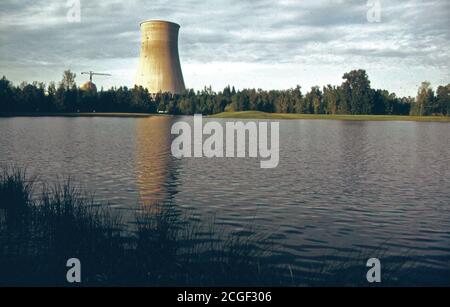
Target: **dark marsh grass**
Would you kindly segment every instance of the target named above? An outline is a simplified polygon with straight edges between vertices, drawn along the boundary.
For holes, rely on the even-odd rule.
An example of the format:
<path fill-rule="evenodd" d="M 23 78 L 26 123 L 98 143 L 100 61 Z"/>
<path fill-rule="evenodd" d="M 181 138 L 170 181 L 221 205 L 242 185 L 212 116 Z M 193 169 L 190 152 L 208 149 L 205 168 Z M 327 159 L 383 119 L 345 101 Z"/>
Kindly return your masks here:
<path fill-rule="evenodd" d="M 295 269 L 277 258 L 279 254 L 269 235 L 257 230 L 249 231 L 244 235 L 231 234 L 217 226 L 214 220 L 195 222 L 187 212 L 169 203 L 146 207 L 142 206 L 135 214 L 133 221 L 125 221 L 119 210 L 115 210 L 106 204 L 96 203 L 93 197 L 88 196 L 69 179 L 62 184 L 41 188 L 39 194 L 35 192 L 35 181 L 21 169 L 9 169 L 0 173 L 0 286 L 66 286 L 67 259 L 78 258 L 81 262 L 82 286 L 332 286 L 369 286 L 366 280 L 367 267 L 364 262 L 373 257 L 385 258 L 387 250 L 381 245 L 378 254 L 362 250 L 351 250 L 335 254 L 326 253 L 313 259 L 298 257 L 298 263 L 303 263 L 304 270 Z M 383 265 L 383 286 L 404 285 L 411 281 L 420 286 L 421 274 L 428 272 L 426 268 L 418 268 L 408 260 L 414 259 L 414 255 L 404 255 L 398 261 Z M 443 284 L 439 278 L 436 283 Z"/>
<path fill-rule="evenodd" d="M 244 238 L 223 234 L 211 223 L 201 224 L 190 221 L 189 216 L 170 204 L 163 204 L 139 210 L 132 226 L 124 222 L 120 212 L 104 204 L 97 204 L 92 197 L 86 195 L 69 180 L 51 187 L 43 187 L 40 197 L 34 197 L 32 180 L 28 180 L 25 172 L 16 169 L 2 172 L 0 182 L 0 285 L 66 285 L 66 261 L 70 258 L 79 258 L 82 265 L 82 285 L 199 286 L 232 285 L 262 285 L 285 284 L 283 274 L 263 258 L 265 252 L 256 248 L 254 235 Z"/>

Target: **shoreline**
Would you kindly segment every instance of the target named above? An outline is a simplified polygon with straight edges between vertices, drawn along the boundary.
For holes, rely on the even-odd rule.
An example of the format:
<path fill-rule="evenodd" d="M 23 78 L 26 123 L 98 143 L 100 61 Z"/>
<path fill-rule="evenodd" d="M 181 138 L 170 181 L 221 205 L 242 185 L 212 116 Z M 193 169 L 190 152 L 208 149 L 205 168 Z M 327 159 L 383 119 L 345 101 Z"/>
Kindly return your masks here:
<path fill-rule="evenodd" d="M 241 111 L 239 112 L 224 112 L 217 114 L 208 116 L 208 118 L 237 119 L 265 119 L 269 120 L 273 119 L 286 120 L 330 120 L 353 121 L 403 121 L 426 122 L 439 122 L 450 123 L 450 116 L 419 116 L 397 115 L 340 115 L 318 114 L 304 114 L 282 113 L 268 113 L 257 111 Z"/>
<path fill-rule="evenodd" d="M 103 112 L 94 113 L 90 112 L 70 113 L 58 113 L 52 112 L 44 113 L 14 112 L 9 113 L 0 113 L 0 118 L 17 117 L 112 117 L 135 118 L 144 118 L 154 116 L 169 116 L 166 114 L 142 113 L 126 113 L 116 112 L 118 113 L 110 112 Z"/>
<path fill-rule="evenodd" d="M 437 122 L 450 123 L 450 116 L 419 116 L 397 115 L 353 115 L 307 114 L 285 113 L 269 113 L 257 111 L 241 111 L 237 112 L 224 112 L 216 114 L 203 116 L 206 118 L 231 119 L 250 119 L 273 120 L 329 120 L 352 121 L 401 121 L 424 122 Z M 23 117 L 106 117 L 129 118 L 146 118 L 154 116 L 181 116 L 178 115 L 151 113 L 98 112 L 98 113 L 87 112 L 73 113 L 57 113 L 53 112 L 43 113 L 17 112 L 11 112 L 9 113 L 0 113 L 0 118 Z M 193 116 L 191 115 L 180 115 L 183 116 Z"/>

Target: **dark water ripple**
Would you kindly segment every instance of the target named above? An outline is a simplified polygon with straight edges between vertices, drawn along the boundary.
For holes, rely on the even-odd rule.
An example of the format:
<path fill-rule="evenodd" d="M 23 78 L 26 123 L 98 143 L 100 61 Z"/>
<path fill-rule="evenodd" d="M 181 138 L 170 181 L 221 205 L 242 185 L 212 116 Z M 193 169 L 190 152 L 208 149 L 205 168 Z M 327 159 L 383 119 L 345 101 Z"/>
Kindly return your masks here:
<path fill-rule="evenodd" d="M 450 123 L 309 121 L 280 121 L 280 163 L 278 168 L 270 170 L 260 169 L 258 159 L 174 159 L 170 154 L 170 129 L 174 119 L 165 116 L 146 119 L 101 118 L 0 118 L 0 163 L 27 166 L 29 174 L 39 174 L 39 181 L 48 183 L 70 175 L 85 188 L 95 193 L 98 199 L 130 212 L 140 203 L 150 207 L 153 203 L 170 200 L 179 207 L 189 210 L 193 220 L 201 220 L 214 216 L 217 226 L 242 238 L 264 232 L 272 243 L 260 242 L 261 248 L 272 249 L 271 258 L 281 265 L 289 265 L 296 275 L 313 276 L 317 267 L 327 262 L 364 266 L 367 258 L 378 257 L 388 266 L 399 266 L 413 268 L 406 279 L 411 284 L 450 283 Z"/>

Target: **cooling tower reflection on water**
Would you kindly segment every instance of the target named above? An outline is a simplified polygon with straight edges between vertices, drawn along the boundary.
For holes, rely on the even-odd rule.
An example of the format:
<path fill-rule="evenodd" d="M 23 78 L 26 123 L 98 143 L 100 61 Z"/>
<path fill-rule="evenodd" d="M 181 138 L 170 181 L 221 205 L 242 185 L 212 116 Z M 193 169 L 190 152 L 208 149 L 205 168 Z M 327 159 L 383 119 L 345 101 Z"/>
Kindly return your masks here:
<path fill-rule="evenodd" d="M 171 158 L 170 149 L 171 144 L 170 131 L 173 119 L 169 117 L 151 117 L 151 118 L 139 120 L 136 124 L 136 139 L 135 164 L 140 203 L 145 206 L 163 202 L 169 199 L 175 193 L 173 183 L 176 180 L 171 180 L 173 175 L 173 164 L 177 162 Z"/>

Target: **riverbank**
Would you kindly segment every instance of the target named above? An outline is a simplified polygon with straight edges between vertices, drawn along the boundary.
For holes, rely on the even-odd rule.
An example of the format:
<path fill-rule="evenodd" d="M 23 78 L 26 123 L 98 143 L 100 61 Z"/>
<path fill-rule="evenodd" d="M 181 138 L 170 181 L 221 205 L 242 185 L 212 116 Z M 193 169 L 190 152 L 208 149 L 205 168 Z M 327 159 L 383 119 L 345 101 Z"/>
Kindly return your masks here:
<path fill-rule="evenodd" d="M 342 115 L 308 114 L 302 114 L 268 113 L 257 111 L 243 111 L 239 112 L 225 112 L 209 116 L 209 118 L 241 119 L 270 119 L 274 120 L 278 119 L 289 120 L 297 119 L 308 120 L 333 120 L 356 121 L 409 121 L 432 122 L 450 122 L 450 116 L 410 116 L 388 115 Z"/>
<path fill-rule="evenodd" d="M 0 113 L 0 117 L 129 117 L 138 118 L 154 116 L 169 116 L 166 114 L 138 113 L 115 113 L 111 112 L 103 113 L 88 112 L 66 113 L 59 113 L 55 112 L 43 113 L 13 112 L 11 113 Z"/>
<path fill-rule="evenodd" d="M 282 113 L 269 113 L 257 111 L 242 111 L 238 112 L 224 112 L 212 115 L 208 115 L 208 118 L 239 119 L 255 119 L 278 120 L 331 120 L 354 121 L 406 121 L 429 122 L 450 122 L 450 116 L 412 116 L 390 115 L 340 115 L 318 114 L 304 114 Z M 146 118 L 154 116 L 173 116 L 169 114 L 143 113 L 116 113 L 112 112 L 98 113 L 87 112 L 73 113 L 39 113 L 17 112 L 10 113 L 0 113 L 0 118 L 5 117 L 110 117 L 133 118 Z"/>

